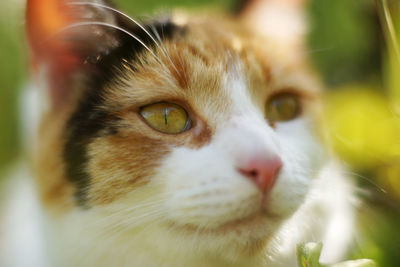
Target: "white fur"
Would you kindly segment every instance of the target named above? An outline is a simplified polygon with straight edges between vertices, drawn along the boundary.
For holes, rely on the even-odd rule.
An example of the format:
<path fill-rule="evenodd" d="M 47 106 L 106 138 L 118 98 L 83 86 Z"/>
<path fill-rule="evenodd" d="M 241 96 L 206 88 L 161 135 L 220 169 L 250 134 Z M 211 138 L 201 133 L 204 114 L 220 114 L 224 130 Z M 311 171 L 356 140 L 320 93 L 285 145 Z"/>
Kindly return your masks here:
<path fill-rule="evenodd" d="M 4 197 L 0 203 L 0 267 L 50 267 L 47 262 L 45 254 L 43 234 L 41 227 L 41 214 L 39 202 L 35 193 L 34 186 L 26 164 L 17 163 L 5 177 L 6 183 L 2 184 L 1 196 Z"/>

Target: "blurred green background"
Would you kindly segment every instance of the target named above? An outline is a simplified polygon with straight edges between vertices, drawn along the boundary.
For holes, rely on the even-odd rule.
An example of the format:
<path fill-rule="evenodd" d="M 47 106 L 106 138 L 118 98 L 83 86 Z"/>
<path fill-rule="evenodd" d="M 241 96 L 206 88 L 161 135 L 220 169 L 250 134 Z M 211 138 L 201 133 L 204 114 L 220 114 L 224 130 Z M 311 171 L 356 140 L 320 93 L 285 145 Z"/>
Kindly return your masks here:
<path fill-rule="evenodd" d="M 389 1 L 386 16 L 380 0 L 311 0 L 308 11 L 310 24 L 309 49 L 313 63 L 327 85 L 326 102 L 325 108 L 327 125 L 333 146 L 339 156 L 348 167 L 360 188 L 359 195 L 362 202 L 359 207 L 359 232 L 353 250 L 349 252 L 349 258 L 372 258 L 378 262 L 378 266 L 387 267 L 400 266 L 400 67 L 400 56 L 396 54 L 395 31 L 400 35 L 400 0 Z M 27 49 L 24 36 L 23 0 L 0 0 L 0 177 L 9 165 L 21 157 L 20 127 L 19 122 L 24 115 L 18 111 L 20 89 L 28 83 Z M 129 14 L 135 16 L 176 7 L 195 8 L 209 8 L 223 10 L 234 10 L 238 1 L 230 0 L 168 0 L 151 0 L 141 1 L 117 0 L 118 5 Z M 394 31 L 389 31 L 386 22 L 392 19 Z"/>

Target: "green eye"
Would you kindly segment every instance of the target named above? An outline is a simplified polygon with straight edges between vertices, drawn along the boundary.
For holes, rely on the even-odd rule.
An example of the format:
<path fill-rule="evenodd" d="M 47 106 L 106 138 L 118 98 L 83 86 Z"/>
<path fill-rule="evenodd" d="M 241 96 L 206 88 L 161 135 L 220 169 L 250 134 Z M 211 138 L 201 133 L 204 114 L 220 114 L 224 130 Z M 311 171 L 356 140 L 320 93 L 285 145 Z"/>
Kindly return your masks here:
<path fill-rule="evenodd" d="M 164 102 L 152 104 L 142 107 L 140 110 L 140 115 L 142 116 L 149 126 L 158 131 L 169 134 L 176 134 L 180 133 L 184 131 L 188 128 L 189 122 L 189 118 L 187 112 L 183 108 L 178 105 Z"/>
<path fill-rule="evenodd" d="M 279 94 L 273 97 L 267 102 L 266 109 L 266 116 L 269 121 L 276 122 L 287 121 L 295 118 L 299 115 L 300 111 L 300 104 L 297 96 L 293 94 L 287 93 L 282 93 L 284 94 Z"/>

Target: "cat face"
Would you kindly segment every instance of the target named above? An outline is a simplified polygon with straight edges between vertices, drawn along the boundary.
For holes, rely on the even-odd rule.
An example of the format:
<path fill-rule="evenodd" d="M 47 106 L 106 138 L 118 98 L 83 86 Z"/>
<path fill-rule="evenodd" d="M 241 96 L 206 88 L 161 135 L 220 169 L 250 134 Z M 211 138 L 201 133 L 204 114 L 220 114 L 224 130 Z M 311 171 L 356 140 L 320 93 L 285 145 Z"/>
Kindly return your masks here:
<path fill-rule="evenodd" d="M 62 36 L 49 42 L 47 57 L 41 55 L 42 48 L 35 47 L 37 35 L 31 29 L 31 41 L 39 62 L 44 62 L 51 98 L 49 110 L 44 116 L 39 135 L 38 173 L 37 180 L 43 203 L 62 226 L 64 237 L 75 235 L 103 243 L 105 239 L 127 252 L 139 242 L 161 252 L 166 244 L 176 244 L 177 255 L 188 248 L 197 253 L 216 253 L 223 250 L 226 257 L 235 258 L 259 252 L 280 225 L 299 208 L 325 160 L 323 152 L 313 131 L 318 103 L 318 86 L 302 57 L 299 40 L 293 41 L 289 54 L 297 53 L 290 58 L 284 53 L 291 46 L 278 38 L 247 27 L 245 19 L 220 19 L 198 16 L 187 16 L 177 13 L 162 21 L 156 20 L 142 27 L 95 1 L 91 4 L 75 3 L 73 15 L 85 14 L 89 21 L 101 21 L 96 25 L 78 24 L 55 34 Z M 83 225 L 85 234 L 75 230 Z M 60 51 L 69 56 L 60 58 Z M 153 244 L 154 239 L 165 245 Z"/>

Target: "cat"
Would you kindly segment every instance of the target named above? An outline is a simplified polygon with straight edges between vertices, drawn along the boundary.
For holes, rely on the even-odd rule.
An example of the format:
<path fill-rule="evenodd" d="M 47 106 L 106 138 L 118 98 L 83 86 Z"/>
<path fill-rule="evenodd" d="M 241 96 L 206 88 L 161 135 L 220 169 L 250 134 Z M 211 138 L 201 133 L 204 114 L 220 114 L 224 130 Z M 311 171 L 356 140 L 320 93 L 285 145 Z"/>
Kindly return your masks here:
<path fill-rule="evenodd" d="M 186 13 L 178 11 L 139 23 L 118 10 L 109 1 L 55 1 L 27 0 L 27 30 L 32 58 L 33 75 L 43 93 L 40 124 L 33 153 L 35 187 L 39 198 L 36 215 L 35 242 L 43 242 L 44 249 L 36 266 L 224 266 L 296 266 L 295 246 L 301 242 L 322 241 L 324 245 L 322 260 L 326 262 L 338 261 L 345 255 L 353 230 L 352 184 L 341 173 L 340 168 L 323 144 L 325 140 L 316 130 L 320 120 L 321 86 L 308 61 L 304 41 L 306 26 L 304 16 L 305 0 L 264 0 L 244 1 L 238 14 L 225 16 Z M 19 231 L 14 224 L 10 231 Z"/>

